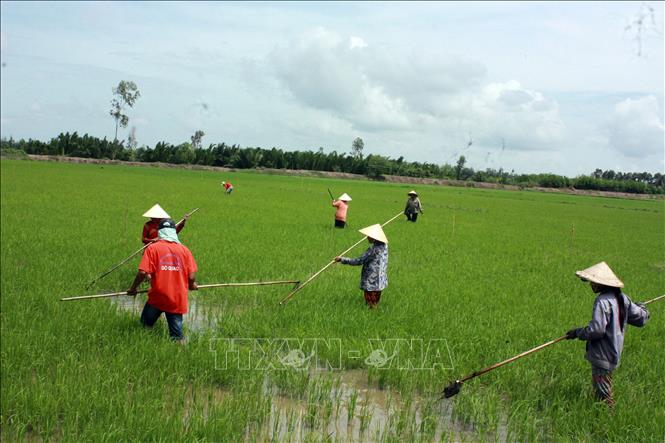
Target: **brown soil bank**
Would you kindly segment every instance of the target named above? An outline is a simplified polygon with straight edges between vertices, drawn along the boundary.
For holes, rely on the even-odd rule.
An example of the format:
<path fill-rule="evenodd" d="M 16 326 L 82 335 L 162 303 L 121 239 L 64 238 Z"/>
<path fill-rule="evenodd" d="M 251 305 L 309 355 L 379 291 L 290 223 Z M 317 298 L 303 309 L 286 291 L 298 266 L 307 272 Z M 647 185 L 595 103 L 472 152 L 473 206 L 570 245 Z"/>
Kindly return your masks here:
<path fill-rule="evenodd" d="M 133 162 L 114 160 L 42 155 L 27 155 L 28 159 L 40 161 L 52 161 L 78 163 L 121 165 L 199 170 L 204 170 L 226 172 L 250 172 L 297 176 L 369 180 L 366 176 L 348 173 L 321 171 L 261 168 L 249 169 L 240 169 L 199 165 L 186 165 L 159 163 Z M 665 195 L 639 194 L 590 190 L 579 190 L 571 188 L 558 188 L 524 187 L 491 183 L 442 179 L 420 178 L 400 176 L 385 175 L 382 181 L 394 183 L 422 184 L 490 189 L 499 189 L 515 191 L 521 190 L 553 193 L 633 199 L 640 200 L 665 200 Z"/>

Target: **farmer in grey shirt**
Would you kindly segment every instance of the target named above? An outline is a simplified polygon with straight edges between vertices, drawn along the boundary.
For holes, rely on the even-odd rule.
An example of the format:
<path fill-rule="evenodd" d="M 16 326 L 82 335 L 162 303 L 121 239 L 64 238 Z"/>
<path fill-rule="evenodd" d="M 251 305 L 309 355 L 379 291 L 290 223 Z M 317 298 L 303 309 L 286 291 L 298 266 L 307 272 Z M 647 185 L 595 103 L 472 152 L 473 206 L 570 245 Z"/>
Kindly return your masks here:
<path fill-rule="evenodd" d="M 604 261 L 589 268 L 575 273 L 584 281 L 589 281 L 593 292 L 598 295 L 594 303 L 592 318 L 587 326 L 570 330 L 566 334 L 568 339 L 576 338 L 586 341 L 586 359 L 591 363 L 593 385 L 597 398 L 606 402 L 610 407 L 614 406 L 612 387 L 612 373 L 619 365 L 624 342 L 625 326 L 628 324 L 639 327 L 644 326 L 649 318 L 649 313 L 644 305 L 632 302 L 628 296 L 622 293 L 621 289 L 624 285 Z"/>
<path fill-rule="evenodd" d="M 368 240 L 372 245 L 366 250 L 362 256 L 355 259 L 337 256 L 334 261 L 344 264 L 357 266 L 362 265 L 360 288 L 364 290 L 364 295 L 367 306 L 371 309 L 376 307 L 380 300 L 382 290 L 386 288 L 388 284 L 387 274 L 388 256 L 388 241 L 380 225 L 377 224 L 358 230 L 367 236 Z"/>
<path fill-rule="evenodd" d="M 423 213 L 421 203 L 415 190 L 410 191 L 407 194 L 409 197 L 406 203 L 404 214 L 407 216 L 408 221 L 416 222 L 418 213 Z"/>

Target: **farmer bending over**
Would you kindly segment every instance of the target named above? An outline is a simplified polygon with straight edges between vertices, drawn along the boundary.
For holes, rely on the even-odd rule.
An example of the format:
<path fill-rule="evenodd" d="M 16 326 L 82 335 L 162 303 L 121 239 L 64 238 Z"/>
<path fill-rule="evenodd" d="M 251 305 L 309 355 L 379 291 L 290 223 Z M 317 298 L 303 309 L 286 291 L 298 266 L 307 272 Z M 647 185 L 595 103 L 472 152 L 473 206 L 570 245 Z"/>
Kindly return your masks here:
<path fill-rule="evenodd" d="M 361 257 L 354 259 L 337 256 L 334 261 L 356 266 L 363 264 L 361 275 L 360 288 L 364 290 L 364 295 L 367 306 L 371 309 L 376 307 L 380 300 L 382 290 L 386 288 L 388 284 L 387 274 L 388 256 L 388 241 L 380 225 L 375 224 L 358 231 L 366 235 L 371 246 L 367 249 Z"/>
<path fill-rule="evenodd" d="M 144 217 L 148 217 L 151 219 L 143 225 L 142 241 L 145 245 L 158 239 L 158 230 L 160 222 L 165 219 L 169 219 L 171 217 L 161 208 L 160 204 L 156 204 L 142 215 Z M 190 214 L 185 214 L 181 223 L 177 225 L 176 232 L 178 233 L 183 229 Z"/>
<path fill-rule="evenodd" d="M 346 224 L 347 213 L 348 209 L 348 202 L 352 200 L 348 194 L 345 193 L 336 200 L 333 199 L 332 206 L 336 208 L 334 227 L 338 228 L 344 228 Z"/>
<path fill-rule="evenodd" d="M 164 311 L 168 325 L 170 337 L 175 341 L 184 340 L 182 327 L 183 316 L 188 310 L 188 290 L 198 290 L 195 280 L 197 266 L 190 250 L 179 241 L 173 220 L 166 218 L 160 222 L 158 233 L 159 239 L 147 247 L 140 263 L 138 272 L 131 286 L 127 291 L 128 295 L 136 295 L 138 286 L 148 277 L 151 286 L 148 292 L 148 299 L 143 309 L 140 321 L 146 327 L 151 328 Z"/>
<path fill-rule="evenodd" d="M 230 195 L 234 189 L 232 184 L 230 182 L 222 181 L 221 186 L 224 187 L 225 191 L 225 194 Z"/>
<path fill-rule="evenodd" d="M 596 397 L 604 401 L 612 408 L 615 404 L 612 387 L 612 373 L 618 367 L 623 347 L 626 323 L 638 327 L 644 326 L 649 318 L 649 313 L 644 305 L 632 302 L 630 298 L 621 291 L 624 285 L 604 261 L 589 268 L 575 273 L 585 282 L 589 281 L 593 293 L 598 294 L 594 303 L 592 318 L 587 326 L 570 330 L 566 334 L 568 339 L 576 338 L 587 341 L 586 348 L 586 359 L 591 363 L 592 381 Z"/>
<path fill-rule="evenodd" d="M 416 222 L 418 213 L 423 213 L 420 201 L 416 192 L 417 191 L 412 190 L 406 194 L 410 197 L 407 200 L 405 209 L 404 213 L 407 217 L 407 221 Z"/>

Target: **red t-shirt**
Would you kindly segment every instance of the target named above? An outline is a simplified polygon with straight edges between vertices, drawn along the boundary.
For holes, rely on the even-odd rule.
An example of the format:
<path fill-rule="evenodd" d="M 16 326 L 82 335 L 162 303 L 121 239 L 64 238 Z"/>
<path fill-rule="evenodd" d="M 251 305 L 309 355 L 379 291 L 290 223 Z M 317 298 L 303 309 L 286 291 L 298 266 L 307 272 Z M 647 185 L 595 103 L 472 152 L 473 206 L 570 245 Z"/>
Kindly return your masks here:
<path fill-rule="evenodd" d="M 158 238 L 158 233 L 159 221 L 156 222 L 151 219 L 144 224 L 142 238 L 142 242 L 147 245 L 152 240 Z M 184 221 L 176 226 L 176 233 L 179 233 L 183 228 L 186 222 Z M 148 241 L 145 240 L 147 237 Z"/>
<path fill-rule="evenodd" d="M 335 216 L 335 220 L 346 221 L 347 215 L 348 205 L 346 202 L 339 200 L 335 200 L 331 205 L 337 208 Z"/>
<path fill-rule="evenodd" d="M 185 314 L 188 310 L 188 290 L 190 274 L 197 271 L 197 266 L 193 257 L 188 248 L 181 244 L 160 240 L 147 246 L 138 269 L 152 275 L 151 286 L 148 292 L 148 303 L 152 306 L 165 312 L 180 314 Z"/>
<path fill-rule="evenodd" d="M 229 182 L 225 183 L 224 186 L 225 190 L 227 190 L 232 187 L 232 184 Z"/>

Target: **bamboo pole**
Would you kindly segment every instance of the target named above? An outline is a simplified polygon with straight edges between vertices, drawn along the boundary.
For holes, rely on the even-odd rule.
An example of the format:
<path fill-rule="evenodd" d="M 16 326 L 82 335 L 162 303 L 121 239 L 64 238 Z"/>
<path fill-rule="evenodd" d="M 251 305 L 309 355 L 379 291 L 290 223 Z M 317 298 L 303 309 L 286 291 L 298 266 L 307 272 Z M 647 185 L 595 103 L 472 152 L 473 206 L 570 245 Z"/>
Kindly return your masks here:
<path fill-rule="evenodd" d="M 321 269 L 311 276 L 306 281 L 299 285 L 290 293 L 283 299 L 278 303 L 281 305 L 285 303 L 291 299 L 294 295 L 329 267 L 335 263 L 335 260 L 333 259 Z M 339 254 L 337 256 L 342 256 L 351 250 L 364 241 L 367 237 L 366 236 L 347 249 Z M 399 213 L 381 225 L 382 227 L 388 224 L 394 220 L 398 217 L 404 213 L 401 210 Z"/>
<path fill-rule="evenodd" d="M 132 258 L 142 251 L 148 247 L 152 243 L 148 243 L 133 253 L 125 259 L 107 271 L 96 278 L 87 285 L 86 289 L 90 288 L 92 285 L 107 275 L 127 262 Z M 189 213 L 190 216 L 199 210 L 201 208 L 196 208 Z M 184 222 L 184 217 L 175 225 L 178 226 Z"/>
<path fill-rule="evenodd" d="M 512 362 L 530 354 L 534 353 L 561 341 L 567 338 L 567 334 L 550 341 L 549 341 L 534 348 L 500 362 L 478 371 L 476 371 L 469 375 L 459 380 L 457 380 L 445 388 L 442 396 L 446 398 L 452 397 L 458 393 L 463 383 L 473 378 L 477 377 L 497 368 Z M 644 306 L 661 299 L 665 298 L 665 294 L 642 303 Z"/>
<path fill-rule="evenodd" d="M 275 281 L 259 282 L 237 283 L 222 283 L 214 284 L 198 285 L 198 289 L 205 289 L 223 287 L 236 287 L 259 286 L 267 285 L 290 284 L 297 284 L 300 282 L 296 280 L 288 280 L 286 281 Z M 81 296 L 62 298 L 61 301 L 85 300 L 89 299 L 106 298 L 125 295 L 129 295 L 126 290 L 122 292 L 119 292 L 102 294 Z M 137 294 L 149 292 L 147 289 L 137 290 Z"/>
<path fill-rule="evenodd" d="M 645 305 L 646 305 L 659 300 L 663 298 L 665 298 L 665 294 L 662 295 L 648 301 L 641 303 Z"/>

